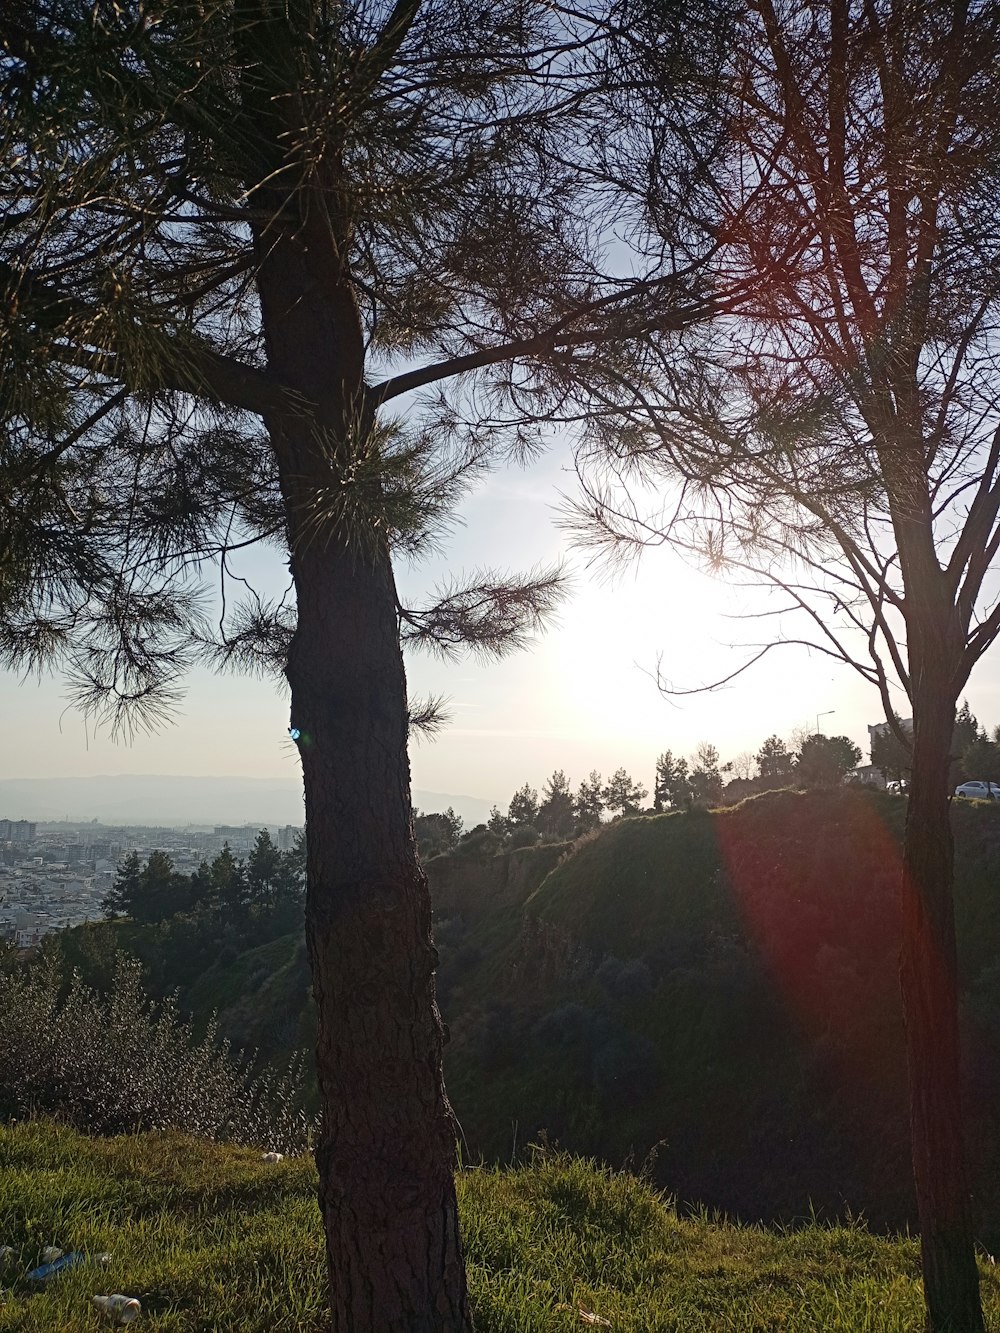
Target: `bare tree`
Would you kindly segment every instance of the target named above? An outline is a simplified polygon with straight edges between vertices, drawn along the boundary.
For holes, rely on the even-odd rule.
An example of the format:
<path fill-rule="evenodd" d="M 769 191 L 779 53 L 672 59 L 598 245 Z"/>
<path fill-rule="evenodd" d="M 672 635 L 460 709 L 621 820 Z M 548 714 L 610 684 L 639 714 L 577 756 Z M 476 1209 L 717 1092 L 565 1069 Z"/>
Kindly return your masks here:
<path fill-rule="evenodd" d="M 307 934 L 318 1014 L 317 1066 L 325 1116 L 317 1150 L 334 1330 L 465 1330 L 471 1326 L 453 1183 L 454 1127 L 441 1076 L 442 1025 L 435 1005 L 429 899 L 411 833 L 407 696 L 400 641 L 505 652 L 540 625 L 561 587 L 553 571 L 514 580 L 485 571 L 421 609 L 399 604 L 391 562 L 434 543 L 460 490 L 498 460 L 538 446 L 537 420 L 562 399 L 575 357 L 613 366 L 619 340 L 703 314 L 712 304 L 685 282 L 608 277 L 599 236 L 610 198 L 584 171 L 588 115 L 613 116 L 613 61 L 602 60 L 600 28 L 540 0 L 452 5 L 441 0 L 286 0 L 10 0 L 0 16 L 0 193 L 0 653 L 7 664 L 67 666 L 78 702 L 119 730 L 158 723 L 169 711 L 192 659 L 283 673 L 291 689 L 291 734 L 301 753 L 308 832 Z M 288 598 L 274 605 L 243 586 L 233 562 L 240 547 L 271 541 L 289 560 Z M 223 615 L 212 629 L 199 571 L 218 571 Z M 462 387 L 446 400 L 440 386 L 460 377 Z"/>
<path fill-rule="evenodd" d="M 732 774 L 734 778 L 744 782 L 749 782 L 757 773 L 757 760 L 753 752 L 747 751 L 741 751 L 730 761 L 722 767 L 722 772 Z"/>
<path fill-rule="evenodd" d="M 919 1212 L 928 1330 L 983 1329 L 962 1138 L 948 762 L 957 699 L 973 668 L 1000 631 L 1000 609 L 987 578 L 1000 548 L 1000 186 L 1000 10 L 995 4 L 940 0 L 758 0 L 748 8 L 713 98 L 724 101 L 717 153 L 682 201 L 658 151 L 646 163 L 651 233 L 667 215 L 714 236 L 717 280 L 743 292 L 739 308 L 710 329 L 651 342 L 643 370 L 595 394 L 603 412 L 617 411 L 623 429 L 591 435 L 579 452 L 585 493 L 571 520 L 584 541 L 623 556 L 666 541 L 699 555 L 713 567 L 775 590 L 770 631 L 748 656 L 755 662 L 787 637 L 786 610 L 805 616 L 809 631 L 791 635 L 855 667 L 877 690 L 891 726 L 900 692 L 908 698 L 914 722 L 912 772 L 902 865 L 902 984 L 909 1060 L 913 1161 Z M 655 24 L 656 8 L 639 3 L 639 18 Z"/>

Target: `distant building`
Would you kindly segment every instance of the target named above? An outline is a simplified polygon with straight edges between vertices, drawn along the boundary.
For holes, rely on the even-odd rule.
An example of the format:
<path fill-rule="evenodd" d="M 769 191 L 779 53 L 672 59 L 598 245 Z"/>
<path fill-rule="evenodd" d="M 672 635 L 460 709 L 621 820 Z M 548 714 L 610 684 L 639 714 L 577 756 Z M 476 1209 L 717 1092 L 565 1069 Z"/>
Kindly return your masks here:
<path fill-rule="evenodd" d="M 283 851 L 288 851 L 293 849 L 297 839 L 302 832 L 302 828 L 294 826 L 288 825 L 278 830 L 278 848 Z"/>
<path fill-rule="evenodd" d="M 259 830 L 259 826 L 249 825 L 242 826 L 214 826 L 214 835 L 228 843 L 232 849 L 249 849 L 254 844 Z"/>
<path fill-rule="evenodd" d="M 848 774 L 848 781 L 885 790 L 886 780 L 881 770 L 873 765 L 869 764 L 857 767 Z"/>
<path fill-rule="evenodd" d="M 0 820 L 0 841 L 25 842 L 33 842 L 36 837 L 36 823 L 23 820 Z"/>
<path fill-rule="evenodd" d="M 15 918 L 13 939 L 16 947 L 21 949 L 34 947 L 38 945 L 51 928 L 41 915 L 27 912 L 19 912 Z"/>
<path fill-rule="evenodd" d="M 873 725 L 869 724 L 867 728 L 869 734 L 870 742 L 877 736 L 883 736 L 888 734 L 891 730 L 888 722 L 884 721 Z M 903 731 L 912 737 L 913 733 L 913 721 L 910 717 L 909 719 L 900 719 L 900 725 Z"/>

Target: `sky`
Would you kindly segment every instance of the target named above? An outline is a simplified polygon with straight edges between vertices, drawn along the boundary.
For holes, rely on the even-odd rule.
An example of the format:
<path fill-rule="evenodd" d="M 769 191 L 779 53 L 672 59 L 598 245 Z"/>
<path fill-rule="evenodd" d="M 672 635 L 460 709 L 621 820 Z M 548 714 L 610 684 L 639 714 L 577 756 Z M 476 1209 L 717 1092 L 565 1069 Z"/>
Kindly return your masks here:
<path fill-rule="evenodd" d="M 788 741 L 797 729 L 847 735 L 868 755 L 867 725 L 882 719 L 877 693 L 850 669 L 802 648 L 783 645 L 727 688 L 680 698 L 665 698 L 656 685 L 657 662 L 676 688 L 694 688 L 729 674 L 747 655 L 734 645 L 754 639 L 754 626 L 733 618 L 751 608 L 747 593 L 693 568 L 667 549 L 646 554 L 639 565 L 612 580 L 604 567 L 589 567 L 557 525 L 559 492 L 572 493 L 576 482 L 567 450 L 557 447 L 528 467 L 492 475 L 464 504 L 458 528 L 440 556 L 398 573 L 401 595 L 415 602 L 439 581 L 482 567 L 523 570 L 564 560 L 572 578 L 571 590 L 553 625 L 526 650 L 500 661 L 445 662 L 423 653 L 408 658 L 410 696 L 444 695 L 452 721 L 437 739 L 411 745 L 412 783 L 425 791 L 466 794 L 505 806 L 525 781 L 540 790 L 555 769 L 564 769 L 574 787 L 594 768 L 606 777 L 620 766 L 651 789 L 657 756 L 667 749 L 688 756 L 701 741 L 716 745 L 724 764 L 776 734 Z M 67 706 L 63 683 L 56 677 L 23 681 L 11 672 L 0 676 L 0 778 L 134 774 L 296 777 L 299 762 L 287 735 L 288 697 L 273 683 L 198 670 L 189 677 L 187 694 L 173 726 L 125 745 L 113 743 Z M 990 729 L 1000 721 L 1000 660 L 995 649 L 980 665 L 967 693 L 974 713 Z M 264 589 L 278 589 L 285 573 L 273 553 L 246 567 Z"/>

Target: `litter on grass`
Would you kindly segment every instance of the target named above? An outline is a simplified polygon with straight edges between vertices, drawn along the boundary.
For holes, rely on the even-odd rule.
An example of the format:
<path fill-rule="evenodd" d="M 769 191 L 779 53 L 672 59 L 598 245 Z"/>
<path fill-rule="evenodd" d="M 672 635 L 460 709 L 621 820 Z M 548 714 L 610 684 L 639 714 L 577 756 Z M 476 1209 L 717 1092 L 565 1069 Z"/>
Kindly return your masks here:
<path fill-rule="evenodd" d="M 564 1303 L 560 1303 L 554 1308 L 558 1311 L 567 1311 L 576 1313 L 581 1322 L 588 1325 L 609 1328 L 613 1327 L 610 1321 L 581 1305 L 574 1306 Z"/>
<path fill-rule="evenodd" d="M 278 1163 L 285 1159 L 282 1153 L 274 1151 L 264 1152 L 261 1159 L 266 1163 Z"/>
<path fill-rule="evenodd" d="M 136 1319 L 141 1313 L 141 1302 L 136 1298 L 117 1293 L 108 1295 L 96 1295 L 91 1298 L 97 1308 L 108 1314 L 119 1324 L 127 1324 Z"/>
<path fill-rule="evenodd" d="M 47 1246 L 42 1249 L 41 1256 L 43 1263 L 51 1263 L 63 1256 L 64 1250 L 55 1246 Z"/>
<path fill-rule="evenodd" d="M 66 1254 L 57 1250 L 58 1257 L 37 1267 L 27 1273 L 27 1279 L 37 1281 L 45 1281 L 58 1273 L 87 1262 L 88 1257 L 85 1253 L 76 1251 Z M 47 1247 L 49 1251 L 56 1247 Z M 48 1251 L 43 1251 L 43 1256 Z"/>

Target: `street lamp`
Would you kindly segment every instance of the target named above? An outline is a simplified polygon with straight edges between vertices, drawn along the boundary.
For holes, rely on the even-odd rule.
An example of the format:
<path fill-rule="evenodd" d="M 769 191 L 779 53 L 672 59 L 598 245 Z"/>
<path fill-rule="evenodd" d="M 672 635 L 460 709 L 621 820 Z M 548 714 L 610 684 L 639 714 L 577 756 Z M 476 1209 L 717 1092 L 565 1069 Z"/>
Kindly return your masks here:
<path fill-rule="evenodd" d="M 833 709 L 816 714 L 816 735 L 822 734 L 820 731 L 820 717 L 826 716 L 834 714 L 837 711 Z"/>

